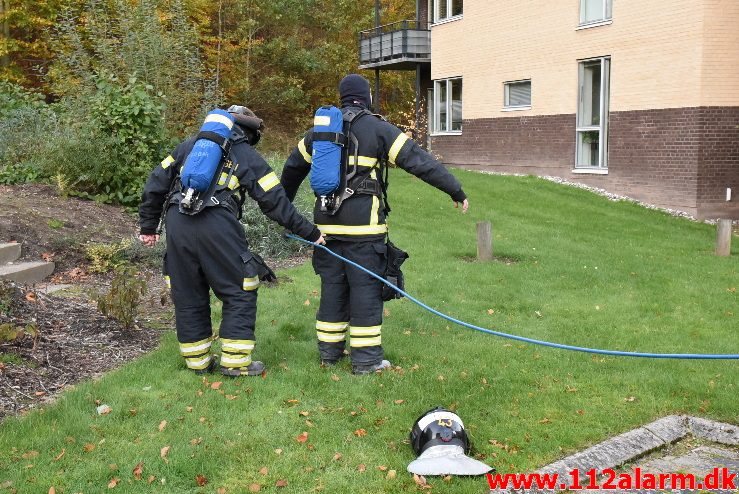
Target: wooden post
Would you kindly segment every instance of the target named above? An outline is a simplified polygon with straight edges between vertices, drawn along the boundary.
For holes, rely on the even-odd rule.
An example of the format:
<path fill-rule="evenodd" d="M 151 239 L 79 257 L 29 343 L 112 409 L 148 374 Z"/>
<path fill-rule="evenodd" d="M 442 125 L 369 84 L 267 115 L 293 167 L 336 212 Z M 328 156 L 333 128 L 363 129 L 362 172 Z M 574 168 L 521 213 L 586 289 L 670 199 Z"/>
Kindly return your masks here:
<path fill-rule="evenodd" d="M 492 240 L 492 227 L 491 222 L 477 222 L 477 260 L 486 261 L 492 260 L 493 245 Z"/>
<path fill-rule="evenodd" d="M 716 255 L 721 256 L 729 256 L 731 252 L 732 221 L 733 220 L 728 219 L 719 219 L 718 222 L 716 248 Z"/>

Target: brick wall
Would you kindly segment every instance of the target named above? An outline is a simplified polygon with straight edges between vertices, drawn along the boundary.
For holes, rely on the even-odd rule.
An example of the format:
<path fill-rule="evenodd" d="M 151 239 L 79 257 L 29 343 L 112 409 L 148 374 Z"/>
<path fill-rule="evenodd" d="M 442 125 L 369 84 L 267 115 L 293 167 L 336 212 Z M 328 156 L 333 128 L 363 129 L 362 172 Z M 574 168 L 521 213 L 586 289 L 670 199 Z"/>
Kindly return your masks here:
<path fill-rule="evenodd" d="M 725 187 L 730 186 L 739 197 L 739 107 L 709 107 L 618 112 L 610 113 L 609 150 L 609 175 L 585 175 L 573 173 L 575 154 L 575 115 L 558 115 L 465 120 L 462 135 L 432 137 L 432 151 L 449 164 L 507 172 L 557 176 L 595 186 L 660 206 L 679 209 L 701 217 L 732 216 L 739 217 L 739 201 L 725 203 Z"/>

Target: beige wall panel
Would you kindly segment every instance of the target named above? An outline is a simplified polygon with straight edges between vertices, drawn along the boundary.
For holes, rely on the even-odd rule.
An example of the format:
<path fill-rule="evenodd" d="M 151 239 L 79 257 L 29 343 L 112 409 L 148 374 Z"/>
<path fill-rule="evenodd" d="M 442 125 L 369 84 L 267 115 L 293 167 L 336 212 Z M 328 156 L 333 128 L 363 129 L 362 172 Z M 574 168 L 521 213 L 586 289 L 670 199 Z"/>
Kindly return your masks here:
<path fill-rule="evenodd" d="M 612 60 L 611 81 L 611 111 L 699 106 L 705 100 L 701 87 L 701 65 L 703 53 L 703 26 L 704 2 L 739 4 L 738 0 L 613 0 L 613 21 L 611 25 L 578 30 L 579 0 L 531 0 L 514 2 L 501 0 L 465 0 L 465 16 L 460 20 L 432 27 L 432 78 L 436 79 L 460 75 L 464 77 L 463 111 L 465 119 L 576 113 L 579 59 L 611 55 Z M 527 111 L 503 112 L 503 81 L 532 78 L 532 109 Z M 732 52 L 724 38 L 718 37 L 724 53 Z M 736 79 L 727 76 L 722 83 L 727 87 L 736 84 Z M 729 29 L 730 23 L 721 20 L 723 29 Z"/>
<path fill-rule="evenodd" d="M 704 0 L 705 7 L 704 16 L 703 71 L 703 81 L 702 106 L 739 106 L 739 0 Z"/>

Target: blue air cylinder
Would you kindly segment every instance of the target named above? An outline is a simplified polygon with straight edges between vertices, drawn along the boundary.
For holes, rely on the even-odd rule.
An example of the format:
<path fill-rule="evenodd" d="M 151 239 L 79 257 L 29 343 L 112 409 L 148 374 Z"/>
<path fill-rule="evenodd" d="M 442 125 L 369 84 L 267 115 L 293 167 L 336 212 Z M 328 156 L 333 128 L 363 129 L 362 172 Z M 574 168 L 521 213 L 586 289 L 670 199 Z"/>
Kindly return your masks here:
<path fill-rule="evenodd" d="M 195 143 L 185 162 L 181 177 L 183 189 L 191 189 L 195 192 L 201 193 L 207 191 L 213 179 L 222 158 L 222 148 L 215 142 L 206 138 L 200 138 Z M 226 139 L 230 137 L 235 118 L 225 110 L 215 109 L 208 114 L 199 132 L 213 132 Z"/>
<path fill-rule="evenodd" d="M 333 106 L 323 106 L 316 111 L 314 119 L 314 138 L 312 144 L 312 160 L 310 178 L 311 188 L 320 196 L 325 196 L 330 194 L 338 188 L 341 182 L 341 156 L 342 150 L 340 145 L 326 140 L 316 140 L 315 133 L 343 133 L 343 116 L 340 110 Z"/>

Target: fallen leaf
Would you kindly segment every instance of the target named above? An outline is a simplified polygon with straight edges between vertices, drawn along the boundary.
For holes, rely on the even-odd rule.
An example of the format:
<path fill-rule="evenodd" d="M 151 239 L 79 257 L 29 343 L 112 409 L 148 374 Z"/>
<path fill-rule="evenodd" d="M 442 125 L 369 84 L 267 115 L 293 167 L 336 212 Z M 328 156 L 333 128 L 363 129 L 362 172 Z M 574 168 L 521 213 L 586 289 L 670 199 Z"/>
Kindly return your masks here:
<path fill-rule="evenodd" d="M 265 476 L 268 475 L 269 471 L 267 467 L 265 466 L 266 467 L 262 467 L 259 471 L 260 474 Z"/>
<path fill-rule="evenodd" d="M 219 389 L 221 387 L 222 383 L 223 382 L 217 381 L 212 383 L 211 383 L 210 387 L 215 390 Z"/>
<path fill-rule="evenodd" d="M 156 479 L 157 478 L 153 475 L 150 475 L 147 479 L 147 483 L 149 484 L 153 483 Z"/>
<path fill-rule="evenodd" d="M 441 375 L 440 375 L 436 378 L 440 381 L 444 381 L 445 380 L 445 376 Z"/>
<path fill-rule="evenodd" d="M 166 420 L 162 420 L 159 425 L 158 428 L 159 431 L 161 432 L 165 429 L 167 425 L 167 421 Z"/>
<path fill-rule="evenodd" d="M 30 302 L 36 302 L 37 300 L 37 296 L 34 292 L 30 291 L 25 294 L 25 296 L 26 300 Z"/>
<path fill-rule="evenodd" d="M 143 472 L 143 462 L 139 462 L 133 470 L 133 475 L 136 480 L 141 480 Z"/>
<path fill-rule="evenodd" d="M 540 424 L 546 424 L 551 423 L 551 421 L 550 419 L 545 417 L 546 418 L 544 418 L 540 420 L 539 421 Z"/>
<path fill-rule="evenodd" d="M 308 432 L 305 432 L 304 430 L 304 432 L 297 436 L 296 439 L 299 443 L 305 443 L 308 439 Z"/>
<path fill-rule="evenodd" d="M 199 420 L 200 423 L 205 423 L 206 419 L 205 417 L 200 417 Z"/>
<path fill-rule="evenodd" d="M 283 479 L 279 479 L 281 480 L 277 480 L 275 486 L 279 488 L 282 488 L 287 486 L 288 485 L 288 481 Z"/>
<path fill-rule="evenodd" d="M 392 480 L 396 478 L 397 476 L 397 471 L 395 470 L 390 470 L 387 472 L 386 479 L 388 480 Z"/>
<path fill-rule="evenodd" d="M 287 399 L 289 400 L 285 400 L 285 404 L 289 406 L 290 407 L 294 406 L 300 403 L 300 401 L 296 399 Z"/>
<path fill-rule="evenodd" d="M 171 448 L 171 446 L 165 446 L 160 449 L 160 457 L 166 461 L 164 462 L 168 462 L 168 460 L 166 458 Z"/>
<path fill-rule="evenodd" d="M 364 464 L 359 464 L 357 468 L 358 471 L 361 472 L 365 472 L 366 470 L 366 465 Z"/>
<path fill-rule="evenodd" d="M 60 454 L 54 457 L 54 461 L 58 461 L 59 460 L 64 456 L 66 451 L 65 448 L 63 448 Z"/>
<path fill-rule="evenodd" d="M 228 394 L 224 396 L 229 400 L 235 400 L 239 397 L 238 396 L 234 395 L 228 395 Z"/>
<path fill-rule="evenodd" d="M 451 482 L 452 478 L 452 476 L 450 475 L 445 475 L 442 480 L 445 482 Z M 428 488 L 431 488 L 430 484 Z"/>
<path fill-rule="evenodd" d="M 310 412 L 306 411 L 300 411 L 299 414 L 301 416 L 306 417 L 310 415 Z"/>
<path fill-rule="evenodd" d="M 310 300 L 308 299 L 307 298 L 303 304 L 305 306 L 310 306 L 311 304 Z"/>
<path fill-rule="evenodd" d="M 112 409 L 109 405 L 105 404 L 101 404 L 103 405 L 98 406 L 96 410 L 99 415 L 106 415 L 110 413 L 111 413 Z"/>
<path fill-rule="evenodd" d="M 331 377 L 332 380 L 336 382 L 340 381 L 340 377 L 338 375 L 334 374 L 332 374 Z"/>
<path fill-rule="evenodd" d="M 88 453 L 93 451 L 95 449 L 95 445 L 90 443 L 88 443 L 83 446 L 83 451 Z"/>
<path fill-rule="evenodd" d="M 404 403 L 405 400 L 399 399 L 398 400 L 394 400 L 394 402 L 396 405 L 400 405 L 400 404 Z"/>
<path fill-rule="evenodd" d="M 387 466 L 381 465 L 377 467 L 378 470 L 383 471 L 383 472 L 388 470 Z"/>
<path fill-rule="evenodd" d="M 217 494 L 226 494 L 226 492 L 227 492 L 225 487 L 220 487 L 216 490 Z"/>
<path fill-rule="evenodd" d="M 384 309 L 383 312 L 383 316 L 385 317 L 389 317 L 390 315 L 390 311 L 388 309 Z"/>
<path fill-rule="evenodd" d="M 363 437 L 367 435 L 367 431 L 365 429 L 361 428 L 357 430 L 355 430 L 353 434 L 358 437 Z"/>
<path fill-rule="evenodd" d="M 191 440 L 190 443 L 192 445 L 198 445 L 202 442 L 203 438 L 202 437 L 198 437 Z"/>
<path fill-rule="evenodd" d="M 108 488 L 111 489 L 116 487 L 120 481 L 120 479 L 116 478 L 112 478 L 108 484 Z"/>
<path fill-rule="evenodd" d="M 258 492 L 262 489 L 261 488 L 260 484 L 253 483 L 249 485 L 249 491 L 252 492 Z"/>
<path fill-rule="evenodd" d="M 280 455 L 283 453 L 283 450 L 279 448 L 274 450 L 275 454 Z"/>
<path fill-rule="evenodd" d="M 45 252 L 41 254 L 42 259 L 46 262 L 50 262 L 54 259 L 55 255 L 54 253 L 50 252 Z"/>
<path fill-rule="evenodd" d="M 576 412 L 577 414 L 582 416 L 583 415 L 585 414 L 585 411 L 581 409 L 578 409 Z"/>
<path fill-rule="evenodd" d="M 43 391 L 37 391 L 33 394 L 36 396 L 43 396 L 47 393 Z"/>
<path fill-rule="evenodd" d="M 310 420 L 306 420 L 305 422 L 306 426 L 310 427 L 314 427 L 314 423 Z"/>
<path fill-rule="evenodd" d="M 431 487 L 427 482 L 426 478 L 423 476 L 414 473 L 413 477 L 414 481 L 417 485 L 423 489 L 430 489 Z"/>
<path fill-rule="evenodd" d="M 208 483 L 208 479 L 204 476 L 200 474 L 197 474 L 195 478 L 196 484 L 201 487 L 206 485 Z"/>
<path fill-rule="evenodd" d="M 341 459 L 342 458 L 342 454 L 337 452 L 338 453 L 335 453 L 333 457 L 333 461 L 337 461 Z"/>
<path fill-rule="evenodd" d="M 137 409 L 129 409 L 128 411 L 131 416 L 136 416 L 137 414 Z"/>
<path fill-rule="evenodd" d="M 632 396 L 630 396 L 624 399 L 627 402 L 634 402 L 636 399 L 636 397 Z"/>
<path fill-rule="evenodd" d="M 492 309 L 488 309 L 487 311 L 488 315 L 492 315 L 496 312 Z"/>
<path fill-rule="evenodd" d="M 187 412 L 191 412 L 193 411 L 193 407 L 192 406 L 188 406 L 187 408 L 186 406 L 186 410 Z"/>
<path fill-rule="evenodd" d="M 39 456 L 39 452 L 37 451 L 30 451 L 21 455 L 23 459 L 27 459 L 26 460 L 35 458 Z"/>

